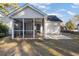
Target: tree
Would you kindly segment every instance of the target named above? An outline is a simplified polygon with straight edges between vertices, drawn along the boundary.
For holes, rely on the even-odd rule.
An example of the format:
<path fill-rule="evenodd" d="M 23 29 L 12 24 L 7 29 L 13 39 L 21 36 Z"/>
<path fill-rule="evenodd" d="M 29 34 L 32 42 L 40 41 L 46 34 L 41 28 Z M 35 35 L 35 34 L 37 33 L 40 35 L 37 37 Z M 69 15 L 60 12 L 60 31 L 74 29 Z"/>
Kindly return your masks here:
<path fill-rule="evenodd" d="M 9 27 L 1 22 L 0 25 L 0 33 L 4 33 L 5 35 L 8 34 Z M 0 34 L 0 36 L 1 36 L 1 35 Z"/>
<path fill-rule="evenodd" d="M 74 24 L 71 20 L 69 21 L 65 24 L 68 31 L 69 30 L 71 31 L 75 29 L 75 25 Z"/>
<path fill-rule="evenodd" d="M 0 11 L 6 15 L 8 14 L 8 12 L 5 8 L 3 4 L 0 3 Z"/>
<path fill-rule="evenodd" d="M 15 9 L 19 8 L 18 4 L 16 3 L 0 3 L 0 8 L 1 12 L 5 14 L 6 15 L 8 15 L 11 10 L 9 12 L 6 8 L 10 7 L 9 8 L 13 7 L 13 9 Z"/>

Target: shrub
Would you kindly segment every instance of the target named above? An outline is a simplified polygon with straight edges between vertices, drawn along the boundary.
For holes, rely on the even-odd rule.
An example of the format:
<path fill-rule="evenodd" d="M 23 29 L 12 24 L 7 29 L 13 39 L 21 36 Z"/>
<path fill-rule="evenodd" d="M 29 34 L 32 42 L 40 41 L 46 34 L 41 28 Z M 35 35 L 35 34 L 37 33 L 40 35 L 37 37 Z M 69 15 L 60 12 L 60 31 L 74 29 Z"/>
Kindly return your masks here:
<path fill-rule="evenodd" d="M 0 32 L 0 36 L 4 36 L 2 35 L 1 35 L 3 32 L 5 36 L 6 35 L 8 34 L 8 28 L 9 30 L 8 26 L 2 23 L 0 23 Z"/>

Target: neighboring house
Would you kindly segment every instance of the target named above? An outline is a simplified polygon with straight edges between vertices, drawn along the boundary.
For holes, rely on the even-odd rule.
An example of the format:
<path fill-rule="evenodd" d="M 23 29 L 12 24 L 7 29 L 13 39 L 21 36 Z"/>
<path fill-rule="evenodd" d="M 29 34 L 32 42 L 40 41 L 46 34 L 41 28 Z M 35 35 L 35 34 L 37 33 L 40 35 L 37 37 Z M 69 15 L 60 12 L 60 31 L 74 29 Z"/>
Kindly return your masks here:
<path fill-rule="evenodd" d="M 79 32 L 79 23 L 77 26 Z"/>
<path fill-rule="evenodd" d="M 60 19 L 53 15 L 48 15 L 38 9 L 32 5 L 28 4 L 27 4 L 25 5 L 23 6 L 25 7 L 22 7 L 14 11 L 8 15 L 3 18 L 6 20 L 7 20 L 9 25 L 8 25 L 10 29 L 9 28 L 9 32 L 12 36 L 12 39 L 17 39 L 15 38 L 24 39 L 33 39 L 42 38 L 40 37 L 44 38 L 46 35 L 51 34 L 59 34 L 60 32 L 60 25 L 62 21 Z"/>
<path fill-rule="evenodd" d="M 12 20 L 7 16 L 2 13 L 0 13 L 0 22 L 8 26 L 9 28 L 9 33 L 11 36 L 12 32 Z"/>

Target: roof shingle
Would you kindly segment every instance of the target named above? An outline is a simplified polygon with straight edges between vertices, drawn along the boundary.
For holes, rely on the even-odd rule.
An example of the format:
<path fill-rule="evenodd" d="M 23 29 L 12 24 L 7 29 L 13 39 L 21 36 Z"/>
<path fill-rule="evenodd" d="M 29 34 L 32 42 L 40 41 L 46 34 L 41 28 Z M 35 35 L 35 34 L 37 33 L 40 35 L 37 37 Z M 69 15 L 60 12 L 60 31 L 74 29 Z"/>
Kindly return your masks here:
<path fill-rule="evenodd" d="M 48 15 L 47 19 L 51 21 L 57 21 L 62 22 L 62 20 L 60 20 L 57 16 L 53 15 Z"/>

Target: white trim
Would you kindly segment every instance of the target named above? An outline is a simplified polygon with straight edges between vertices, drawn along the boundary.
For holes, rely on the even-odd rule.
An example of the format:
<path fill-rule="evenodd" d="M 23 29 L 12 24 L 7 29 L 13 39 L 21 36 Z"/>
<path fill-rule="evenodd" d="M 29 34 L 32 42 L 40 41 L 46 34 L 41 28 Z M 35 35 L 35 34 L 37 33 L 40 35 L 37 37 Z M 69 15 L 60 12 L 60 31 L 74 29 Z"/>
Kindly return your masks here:
<path fill-rule="evenodd" d="M 23 32 L 22 30 L 23 34 L 23 40 L 24 38 L 24 17 L 23 20 Z"/>
<path fill-rule="evenodd" d="M 36 19 L 35 18 L 32 18 L 32 21 L 33 21 L 33 30 L 24 30 L 24 21 L 25 19 L 23 17 L 22 22 L 23 22 L 22 26 L 23 26 L 23 29 L 22 30 L 14 30 L 14 26 L 13 26 L 13 31 L 12 31 L 12 39 L 40 39 L 35 37 L 35 31 L 36 29 L 34 28 L 35 27 L 35 21 Z M 25 34 L 24 33 L 25 31 L 32 31 L 33 32 L 33 37 L 32 38 L 26 38 L 24 37 Z M 16 38 L 16 37 L 14 37 L 14 31 L 22 31 L 23 34 L 22 35 L 22 37 L 21 38 Z M 43 33 L 44 31 L 42 27 Z M 39 31 L 38 29 L 37 31 Z M 14 24 L 14 22 L 13 23 Z M 41 25 L 43 25 L 41 24 Z M 40 38 L 41 38 L 41 37 Z"/>
<path fill-rule="evenodd" d="M 41 39 L 41 37 L 39 38 L 23 38 L 26 39 Z M 12 38 L 15 39 L 24 39 L 22 38 Z"/>
<path fill-rule="evenodd" d="M 47 14 L 43 12 L 39 9 L 32 5 L 28 3 L 26 4 L 22 7 L 18 9 L 17 9 L 14 11 L 9 15 L 7 16 L 14 16 L 14 14 L 20 11 L 20 12 L 24 9 L 28 7 L 29 7 L 39 13 L 43 15 L 44 16 L 48 15 Z"/>
<path fill-rule="evenodd" d="M 33 18 L 33 38 L 35 38 L 35 18 Z"/>
<path fill-rule="evenodd" d="M 12 20 L 12 39 L 14 39 L 14 20 Z"/>
<path fill-rule="evenodd" d="M 22 30 L 13 30 L 16 31 L 24 31 Z M 23 30 L 26 31 L 34 31 L 32 30 Z"/>
<path fill-rule="evenodd" d="M 45 39 L 46 32 L 45 27 L 46 29 L 46 25 L 47 17 L 48 16 L 44 17 L 44 32 L 43 33 Z"/>

